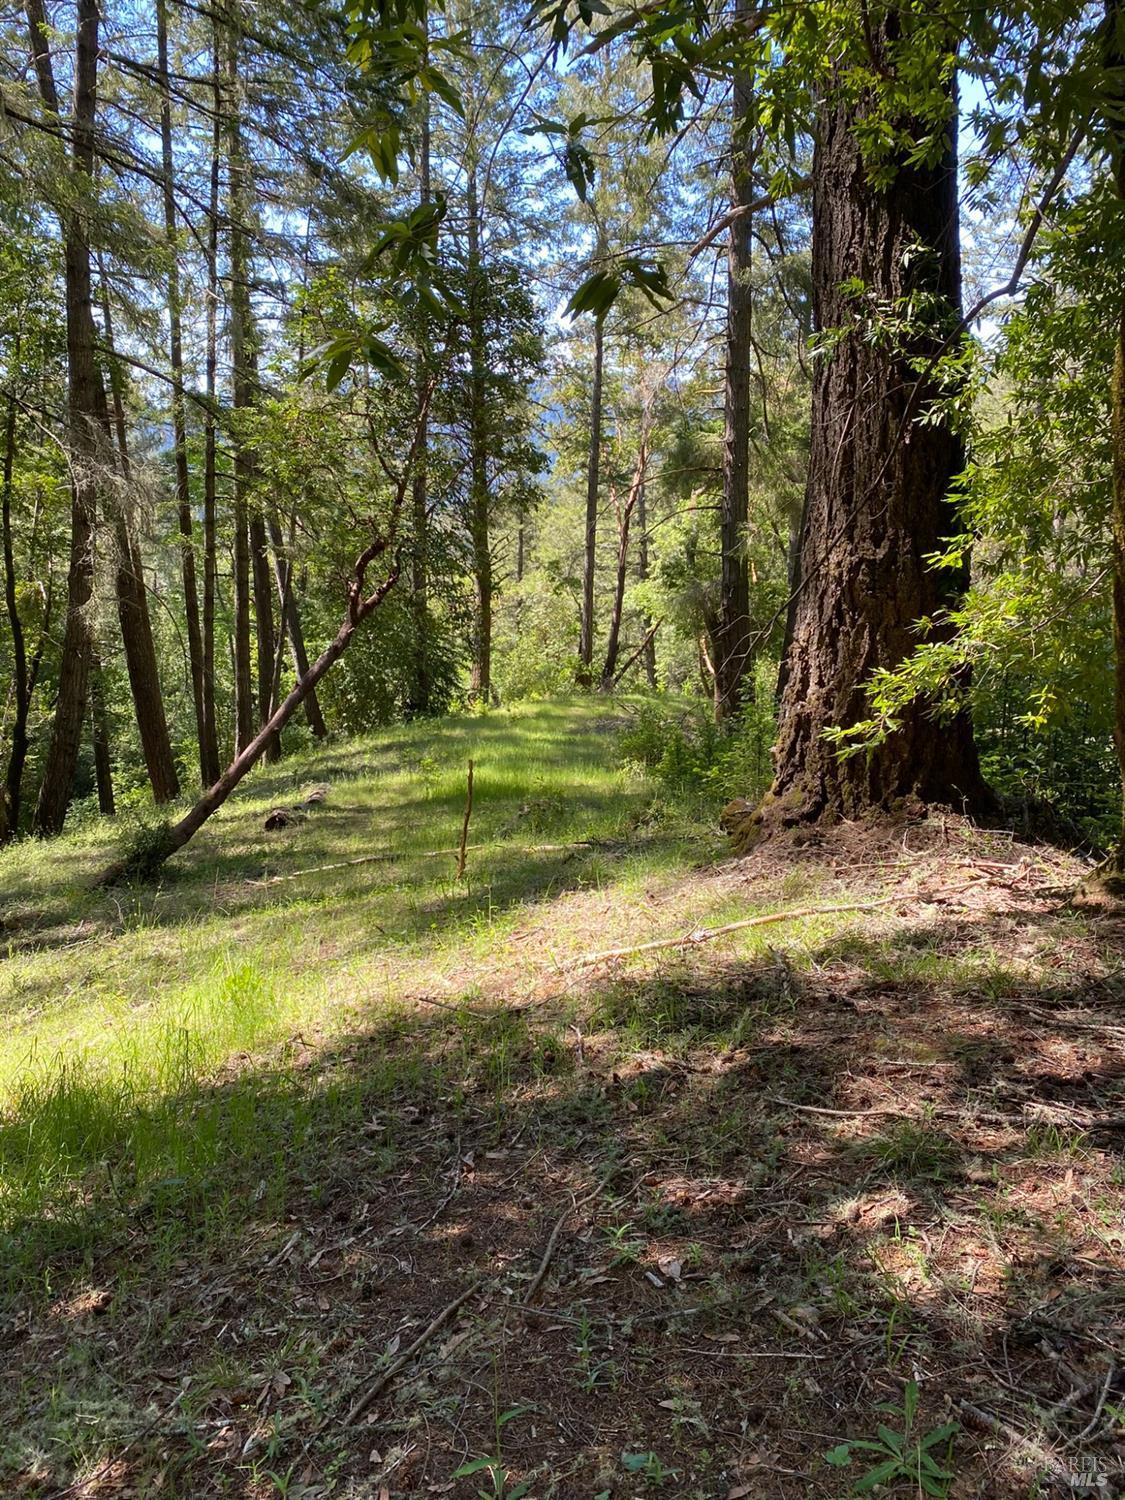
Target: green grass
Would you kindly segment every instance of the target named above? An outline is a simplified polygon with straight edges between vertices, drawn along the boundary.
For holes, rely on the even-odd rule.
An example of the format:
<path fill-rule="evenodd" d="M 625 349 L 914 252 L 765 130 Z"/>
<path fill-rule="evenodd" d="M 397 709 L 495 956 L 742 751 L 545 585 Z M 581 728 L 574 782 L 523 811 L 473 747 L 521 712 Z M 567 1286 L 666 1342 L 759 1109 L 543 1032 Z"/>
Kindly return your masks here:
<path fill-rule="evenodd" d="M 384 1026 L 412 993 L 461 993 L 467 972 L 504 957 L 510 935 L 556 895 L 589 888 L 627 894 L 698 855 L 703 830 L 661 809 L 654 785 L 617 762 L 612 707 L 581 701 L 547 703 L 401 728 L 260 770 L 154 886 L 102 892 L 93 879 L 114 853 L 114 836 L 104 823 L 45 845 L 23 842 L 0 857 L 6 952 L 0 964 L 0 1233 L 9 1236 L 8 1269 L 25 1276 L 51 1248 L 80 1252 L 91 1221 L 137 1205 L 174 1223 L 188 1202 L 206 1203 L 206 1216 L 220 1224 L 248 1183 L 271 1194 L 323 1129 L 337 1128 L 401 1079 L 409 1060 L 397 1057 L 385 1080 L 369 1077 L 346 1098 L 317 1086 L 315 1099 L 283 1055 L 277 1075 L 261 1081 L 260 1057 L 240 1076 L 238 1059 L 272 1050 L 296 1036 L 320 1049 L 377 1017 Z M 503 1022 L 465 1019 L 463 1073 L 479 1053 L 495 1086 L 505 1085 L 511 1054 L 534 1047 L 536 1069 L 548 1074 L 564 1056 L 548 1039 L 509 1035 Z M 266 834 L 262 821 L 271 805 L 293 803 L 312 782 L 329 785 L 328 801 L 297 826 Z M 469 757 L 476 763 L 473 818 L 466 879 L 456 882 L 453 849 L 460 837 Z M 376 853 L 378 861 L 315 871 Z M 268 877 L 313 871 L 273 885 Z"/>

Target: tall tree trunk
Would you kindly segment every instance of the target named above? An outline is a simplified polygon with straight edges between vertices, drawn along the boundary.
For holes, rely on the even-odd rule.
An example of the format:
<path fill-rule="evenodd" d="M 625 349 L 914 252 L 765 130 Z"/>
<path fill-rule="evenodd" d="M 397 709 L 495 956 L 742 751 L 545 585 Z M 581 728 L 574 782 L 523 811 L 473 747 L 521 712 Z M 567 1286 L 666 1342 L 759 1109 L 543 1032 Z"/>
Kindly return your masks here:
<path fill-rule="evenodd" d="M 251 511 L 249 521 L 256 631 L 259 723 L 263 724 L 271 717 L 273 705 L 274 664 L 277 657 L 277 642 L 273 618 L 273 581 L 264 521 L 259 507 L 256 503 Z M 281 756 L 281 739 L 275 735 L 267 744 L 265 758 L 272 763 Z"/>
<path fill-rule="evenodd" d="M 430 712 L 432 696 L 432 677 L 429 659 L 429 595 L 428 429 L 422 431 L 420 453 L 412 484 L 411 600 L 414 657 L 406 704 L 407 714 L 424 715 Z M 428 202 L 431 195 L 431 123 L 429 99 L 427 94 L 424 99 L 419 148 L 419 196 L 421 204 Z M 419 356 L 417 378 L 419 409 L 422 409 L 426 375 L 424 359 Z"/>
<path fill-rule="evenodd" d="M 91 665 L 90 694 L 90 725 L 99 812 L 104 816 L 115 817 L 115 805 L 109 737 L 104 698 L 101 662 L 95 647 Z"/>
<path fill-rule="evenodd" d="M 1114 734 L 1123 798 L 1122 827 L 1118 845 L 1110 861 L 1110 869 L 1118 882 L 1125 881 L 1125 296 L 1123 292 L 1118 316 L 1115 358 L 1111 390 L 1112 406 L 1113 496 L 1111 513 L 1113 576 L 1112 590 L 1115 657 L 1115 705 Z M 1102 108 L 1110 139 L 1114 182 L 1119 199 L 1125 202 L 1125 48 L 1121 44 L 1125 7 L 1121 0 L 1105 0 L 1105 45 L 1106 97 Z"/>
<path fill-rule="evenodd" d="M 206 736 L 201 742 L 202 785 L 207 788 L 217 780 L 221 772 L 216 697 L 215 660 L 215 624 L 217 581 L 217 444 L 216 405 L 217 395 L 218 257 L 222 115 L 222 99 L 219 21 L 216 13 L 212 25 L 212 82 L 213 108 L 207 249 L 205 388 L 207 397 L 204 438 L 202 657 L 202 693 Z"/>
<path fill-rule="evenodd" d="M 119 619 L 137 725 L 154 800 L 158 805 L 175 799 L 180 789 L 165 714 L 140 552 L 128 518 L 127 501 L 107 485 L 106 506 L 112 517 L 115 546 L 115 588 Z M 114 338 L 108 294 L 103 274 L 102 287 L 106 345 L 121 474 L 127 491 L 132 478 L 120 372 L 114 356 Z M 95 375 L 100 387 L 102 381 L 100 370 Z M 104 386 L 98 400 L 104 403 Z"/>
<path fill-rule="evenodd" d="M 29 675 L 25 637 L 19 612 L 11 510 L 16 442 L 16 399 L 13 393 L 8 399 L 4 435 L 3 477 L 0 483 L 0 530 L 2 534 L 5 600 L 12 643 L 15 706 L 10 747 L 4 785 L 0 790 L 0 844 L 8 842 L 18 831 L 22 777 L 28 749 L 28 722 L 30 710 Z M 19 355 L 19 343 L 17 335 L 16 361 Z"/>
<path fill-rule="evenodd" d="M 230 290 L 229 294 L 234 432 L 233 495 L 234 667 L 236 748 L 243 751 L 255 737 L 255 714 L 251 670 L 251 571 L 249 507 L 254 468 L 253 455 L 238 422 L 253 406 L 255 395 L 247 236 L 247 169 L 242 144 L 237 31 L 227 37 L 227 74 L 228 96 L 224 103 L 227 131 Z"/>
<path fill-rule="evenodd" d="M 644 486 L 647 467 L 647 433 L 643 433 L 629 492 L 618 517 L 619 539 L 614 598 L 605 660 L 601 677 L 601 691 L 606 692 L 613 688 L 617 671 L 627 575 L 631 522 Z"/>
<path fill-rule="evenodd" d="M 201 783 L 206 785 L 211 762 L 217 763 L 217 751 L 210 757 L 208 742 L 214 731 L 207 718 L 204 691 L 204 664 L 188 465 L 182 343 L 182 316 L 177 237 L 171 98 L 168 55 L 167 0 L 156 0 L 157 47 L 161 102 L 162 186 L 166 246 L 169 256 L 167 295 L 169 326 L 169 348 L 172 382 L 171 399 L 176 500 L 181 544 L 181 574 L 183 586 L 192 695 L 194 709 Z"/>
<path fill-rule="evenodd" d="M 602 414 L 604 359 L 604 327 L 602 319 L 598 318 L 595 325 L 593 366 L 591 392 L 590 431 L 587 465 L 587 486 L 583 561 L 583 585 L 577 681 L 581 686 L 589 686 L 592 681 L 592 662 L 593 658 L 597 531 L 602 435 Z M 598 249 L 599 258 L 604 252 L 604 244 L 599 236 Z"/>
<path fill-rule="evenodd" d="M 66 616 L 54 720 L 32 828 L 39 836 L 61 831 L 71 796 L 85 718 L 92 644 L 90 605 L 93 588 L 94 539 L 98 470 L 105 458 L 105 435 L 96 401 L 97 376 L 90 250 L 81 209 L 66 209 L 60 213 L 64 250 L 68 384 L 67 407 L 68 446 L 71 465 L 71 531 Z M 71 163 L 75 198 L 80 204 L 90 189 L 93 172 L 99 14 L 97 0 L 77 0 Z M 59 107 L 48 40 L 49 28 L 43 0 L 27 0 L 26 10 L 31 48 L 41 99 L 48 114 L 58 117 Z"/>
<path fill-rule="evenodd" d="M 637 573 L 638 581 L 645 582 L 649 576 L 649 545 L 647 511 L 647 484 L 642 482 L 638 495 L 637 510 L 638 542 L 638 564 Z M 642 627 L 645 633 L 642 654 L 647 682 L 650 688 L 656 689 L 656 671 L 655 636 L 652 619 L 646 610 L 642 618 Z"/>
<path fill-rule="evenodd" d="M 717 629 L 713 638 L 716 718 L 722 720 L 735 716 L 752 690 L 750 587 L 747 541 L 749 514 L 750 397 L 750 363 L 752 320 L 752 242 L 753 156 L 748 134 L 752 102 L 752 80 L 741 72 L 734 80 L 731 143 L 732 208 L 739 211 L 729 230 L 723 460 L 723 489 L 720 516 L 720 592 Z M 736 22 L 750 14 L 750 0 L 736 0 Z"/>
<path fill-rule="evenodd" d="M 486 399 L 486 349 L 480 245 L 480 212 L 475 163 L 469 169 L 467 187 L 470 373 L 470 530 L 477 598 L 471 689 L 473 697 L 487 705 L 491 698 L 491 658 L 493 571 L 490 538 L 490 499 L 487 466 L 488 442 Z"/>
<path fill-rule="evenodd" d="M 801 546 L 800 591 L 793 613 L 791 643 L 783 666 L 774 784 L 757 815 L 735 820 L 735 838 L 747 842 L 761 826 L 883 809 L 908 796 L 974 810 L 988 806 L 967 711 L 938 727 L 920 700 L 903 713 L 901 727 L 869 753 L 842 760 L 823 734 L 829 727 L 854 725 L 868 716 L 866 685 L 874 669 L 899 665 L 917 645 L 916 622 L 949 606 L 964 581 L 927 567 L 926 560 L 956 523 L 947 492 L 962 462 L 961 444 L 943 421 L 916 423 L 904 433 L 913 381 L 908 356 L 868 337 L 856 325 L 817 366 L 814 379 L 811 451 Z M 950 99 L 952 144 L 936 166 L 900 167 L 890 185 L 879 191 L 872 185 L 856 139 L 857 120 L 847 106 L 829 101 L 823 109 L 814 165 L 813 275 L 815 325 L 820 330 L 854 324 L 857 310 L 840 285 L 858 277 L 879 306 L 919 292 L 941 300 L 930 333 L 917 336 L 909 353 L 916 358 L 938 347 L 958 318 L 960 291 L 955 111 Z M 884 45 L 898 19 L 890 12 L 875 43 Z"/>
<path fill-rule="evenodd" d="M 309 673 L 309 661 L 301 622 L 299 605 L 291 574 L 291 557 L 289 558 L 290 574 L 287 587 L 286 553 L 292 549 L 287 549 L 276 511 L 271 507 L 268 517 L 278 595 L 283 618 L 283 627 L 288 633 L 296 679 L 299 681 Z M 316 692 L 312 689 L 304 700 L 306 720 L 314 736 L 319 739 L 327 738 L 327 728 Z"/>

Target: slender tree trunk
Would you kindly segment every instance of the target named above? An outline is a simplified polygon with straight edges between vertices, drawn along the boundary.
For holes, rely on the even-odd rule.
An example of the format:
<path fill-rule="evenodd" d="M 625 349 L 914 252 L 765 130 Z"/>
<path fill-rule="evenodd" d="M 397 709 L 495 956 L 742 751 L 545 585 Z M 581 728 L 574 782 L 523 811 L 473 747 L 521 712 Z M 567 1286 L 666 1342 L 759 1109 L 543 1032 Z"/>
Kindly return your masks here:
<path fill-rule="evenodd" d="M 105 436 L 96 402 L 97 373 L 90 251 L 82 216 L 76 209 L 60 212 L 64 249 L 68 378 L 67 419 L 71 474 L 71 532 L 66 617 L 54 720 L 33 825 L 36 834 L 49 835 L 61 831 L 71 796 L 85 718 L 92 644 L 90 605 L 93 588 L 94 537 L 98 470 L 105 457 Z M 90 189 L 93 173 L 99 12 L 96 0 L 78 0 L 71 158 L 76 196 L 80 202 Z M 48 40 L 49 28 L 42 0 L 27 0 L 26 14 L 40 96 L 48 114 L 58 117 L 59 107 Z"/>
<path fill-rule="evenodd" d="M 716 718 L 722 721 L 737 714 L 752 690 L 750 586 L 746 533 L 749 521 L 750 365 L 752 321 L 752 242 L 753 156 L 747 136 L 752 106 L 752 82 L 748 75 L 738 74 L 734 80 L 731 143 L 732 207 L 741 211 L 729 230 L 722 502 L 720 516 L 720 596 L 717 628 L 713 638 Z M 736 0 L 736 20 L 748 16 L 751 0 Z"/>
<path fill-rule="evenodd" d="M 176 223 L 175 172 L 172 138 L 172 116 L 168 53 L 167 0 L 156 0 L 157 47 L 161 100 L 162 184 L 165 236 L 168 254 L 168 287 L 169 347 L 172 382 L 171 400 L 176 498 L 181 545 L 181 566 L 192 695 L 195 717 L 201 784 L 206 784 L 211 761 L 207 741 L 214 728 L 208 725 L 204 696 L 204 665 L 187 451 L 187 434 L 182 345 L 182 316 Z"/>
<path fill-rule="evenodd" d="M 1123 795 L 1123 814 L 1121 837 L 1113 861 L 1117 875 L 1125 875 L 1125 302 L 1123 302 L 1118 324 L 1112 388 L 1112 430 L 1114 479 L 1112 513 L 1113 599 L 1115 661 L 1115 704 L 1114 735 Z"/>
<path fill-rule="evenodd" d="M 618 519 L 619 539 L 615 589 L 605 661 L 601 677 L 601 690 L 605 693 L 613 688 L 617 670 L 627 575 L 631 521 L 644 486 L 647 467 L 647 435 L 643 435 L 629 492 Z"/>
<path fill-rule="evenodd" d="M 1112 374 L 1111 401 L 1113 468 L 1113 495 L 1111 516 L 1113 575 L 1112 591 L 1115 657 L 1115 706 L 1114 735 L 1123 795 L 1122 827 L 1118 845 L 1110 861 L 1110 871 L 1119 883 L 1125 880 L 1125 296 L 1123 292 L 1118 318 L 1114 369 Z M 1125 6 L 1121 0 L 1105 0 L 1105 40 L 1106 98 L 1103 108 L 1111 145 L 1114 182 L 1119 199 L 1125 202 L 1125 50 L 1121 43 Z"/>
<path fill-rule="evenodd" d="M 115 546 L 115 588 L 119 619 L 137 725 L 154 800 L 158 805 L 175 799 L 180 789 L 165 713 L 140 551 L 128 519 L 127 503 L 107 485 L 106 506 L 112 517 Z M 121 473 L 126 491 L 131 483 L 131 468 L 120 374 L 114 355 L 113 329 L 107 287 L 103 276 L 102 285 L 106 348 L 109 362 L 110 383 Z M 100 369 L 95 376 L 100 386 L 102 381 Z M 104 404 L 104 386 L 98 400 Z"/>
<path fill-rule="evenodd" d="M 23 770 L 28 750 L 28 722 L 30 710 L 29 676 L 25 637 L 19 612 L 11 512 L 16 442 L 16 399 L 13 393 L 8 400 L 4 436 L 3 475 L 0 490 L 0 530 L 2 534 L 5 600 L 12 643 L 15 708 L 5 781 L 0 793 L 0 844 L 8 842 L 18 831 Z M 19 355 L 19 340 L 16 336 L 16 361 Z"/>
<path fill-rule="evenodd" d="M 272 507 L 267 515 L 274 560 L 275 574 L 284 627 L 289 637 L 296 680 L 300 681 L 309 671 L 309 661 L 301 623 L 299 605 L 291 574 L 291 556 L 287 589 L 286 584 L 287 571 L 284 561 L 287 550 L 276 511 Z M 327 738 L 327 729 L 317 695 L 314 689 L 304 698 L 304 707 L 309 728 L 317 739 Z"/>
<path fill-rule="evenodd" d="M 587 489 L 585 523 L 582 604 L 580 626 L 578 684 L 588 687 L 592 680 L 592 662 L 593 658 L 597 531 L 602 435 L 602 414 L 604 359 L 604 326 L 600 317 L 595 324 L 593 368 L 591 392 L 590 431 L 587 467 Z M 599 256 L 605 251 L 599 238 L 598 252 Z"/>
<path fill-rule="evenodd" d="M 649 546 L 647 512 L 647 484 L 643 482 L 639 489 L 637 507 L 638 543 L 638 581 L 645 582 L 649 576 Z M 642 654 L 647 682 L 650 688 L 655 689 L 657 681 L 656 676 L 655 632 L 651 616 L 646 611 L 642 618 L 642 627 L 645 633 Z"/>
<path fill-rule="evenodd" d="M 220 764 L 215 671 L 215 624 L 217 581 L 217 430 L 215 413 L 217 396 L 217 335 L 219 286 L 218 271 L 218 233 L 222 116 L 222 100 L 219 22 L 217 16 L 213 20 L 212 43 L 213 65 L 212 79 L 213 113 L 207 253 L 205 386 L 207 399 L 204 435 L 202 656 L 202 688 L 205 735 L 201 742 L 201 777 L 204 788 L 211 785 L 220 777 Z"/>
<path fill-rule="evenodd" d="M 467 189 L 470 371 L 470 530 L 477 595 L 474 652 L 471 683 L 472 696 L 487 705 L 491 698 L 491 658 L 493 570 L 490 540 L 490 499 L 487 466 L 488 442 L 486 399 L 486 348 L 482 300 L 483 287 L 480 248 L 480 211 L 475 164 L 469 169 Z"/>
<path fill-rule="evenodd" d="M 249 506 L 254 467 L 253 456 L 239 421 L 254 406 L 255 392 L 246 219 L 248 210 L 247 167 L 243 152 L 240 116 L 238 51 L 239 38 L 233 31 L 227 40 L 227 73 L 228 95 L 226 99 L 230 284 L 229 303 L 234 431 L 233 498 L 234 648 L 236 747 L 241 752 L 255 738 L 255 712 L 251 671 L 251 567 Z"/>
<path fill-rule="evenodd" d="M 90 692 L 90 726 L 99 812 L 104 816 L 110 817 L 115 816 L 115 802 L 113 786 L 110 745 L 104 698 L 101 662 L 95 649 L 91 667 Z"/>
<path fill-rule="evenodd" d="M 273 705 L 274 662 L 277 657 L 277 641 L 273 618 L 273 581 L 264 521 L 259 507 L 255 505 L 251 511 L 249 522 L 256 628 L 259 723 L 264 723 L 271 717 Z M 281 741 L 275 736 L 266 746 L 266 761 L 275 762 L 281 757 Z"/>
<path fill-rule="evenodd" d="M 429 606 L 428 429 L 422 431 L 419 462 L 414 473 L 412 491 L 411 590 L 411 609 L 413 625 L 413 671 L 406 704 L 407 714 L 424 715 L 431 711 L 432 683 L 429 656 Z M 424 101 L 419 148 L 419 195 L 421 204 L 428 202 L 431 195 L 431 127 L 430 108 L 427 95 Z M 422 408 L 426 376 L 424 358 L 418 360 L 417 385 L 419 408 Z"/>
<path fill-rule="evenodd" d="M 748 841 L 762 825 L 885 810 L 906 796 L 972 810 L 988 807 L 967 710 L 938 727 L 921 700 L 905 711 L 900 728 L 869 753 L 842 760 L 823 736 L 826 728 L 853 725 L 868 716 L 866 684 L 876 668 L 898 666 L 917 645 L 916 621 L 942 612 L 963 586 L 963 580 L 929 568 L 925 561 L 956 523 L 947 492 L 963 461 L 960 443 L 943 421 L 916 423 L 903 434 L 912 379 L 908 355 L 869 338 L 856 326 L 815 369 L 812 442 L 791 644 L 783 666 L 775 782 L 757 816 L 734 820 L 736 839 Z M 855 323 L 855 307 L 840 285 L 858 277 L 879 306 L 916 293 L 941 300 L 931 335 L 919 335 L 909 353 L 916 359 L 937 346 L 957 320 L 960 298 L 956 146 L 936 166 L 901 167 L 885 190 L 873 187 L 856 141 L 857 117 L 829 99 L 822 114 L 814 168 L 813 274 L 815 323 L 820 330 Z M 898 19 L 891 11 L 875 41 L 884 43 Z M 957 123 L 951 99 L 951 136 Z"/>

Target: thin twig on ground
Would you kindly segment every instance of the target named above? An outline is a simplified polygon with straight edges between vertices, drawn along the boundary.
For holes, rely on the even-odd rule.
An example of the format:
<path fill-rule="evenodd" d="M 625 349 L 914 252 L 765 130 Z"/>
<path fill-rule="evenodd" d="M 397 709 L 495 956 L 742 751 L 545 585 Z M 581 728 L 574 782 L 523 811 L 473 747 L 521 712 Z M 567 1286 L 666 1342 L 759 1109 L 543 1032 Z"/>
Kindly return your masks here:
<path fill-rule="evenodd" d="M 397 1375 L 448 1322 L 472 1296 L 476 1294 L 485 1283 L 486 1278 L 482 1276 L 474 1281 L 438 1313 L 418 1338 L 379 1375 L 356 1400 L 345 1418 L 344 1426 L 349 1427 L 355 1424 L 368 1410 Z"/>
<path fill-rule="evenodd" d="M 656 940 L 637 945 L 584 954 L 570 961 L 565 967 L 571 968 L 586 967 L 613 960 L 666 949 L 691 947 L 708 942 L 732 932 L 811 917 L 872 910 L 901 903 L 905 899 L 901 894 L 871 902 L 843 904 L 832 906 L 799 908 L 742 919 L 713 928 L 698 928 L 679 937 Z"/>
<path fill-rule="evenodd" d="M 560 1215 L 553 1228 L 538 1269 L 528 1289 L 524 1294 L 525 1303 L 532 1304 L 543 1283 L 552 1260 L 563 1228 L 568 1218 L 580 1208 L 597 1196 L 604 1186 L 604 1181 L 600 1181 L 596 1186 L 580 1198 L 574 1199 L 565 1211 Z"/>

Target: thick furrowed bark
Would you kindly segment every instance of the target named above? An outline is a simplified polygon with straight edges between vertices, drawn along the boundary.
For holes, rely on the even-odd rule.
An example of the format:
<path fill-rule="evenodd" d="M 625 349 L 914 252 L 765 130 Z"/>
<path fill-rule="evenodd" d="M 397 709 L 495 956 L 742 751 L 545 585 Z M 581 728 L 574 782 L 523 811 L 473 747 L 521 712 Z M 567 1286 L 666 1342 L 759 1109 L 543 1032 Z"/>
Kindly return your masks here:
<path fill-rule="evenodd" d="M 967 711 L 938 726 L 922 700 L 905 711 L 901 728 L 868 753 L 843 760 L 823 735 L 831 726 L 849 727 L 869 717 L 866 684 L 875 668 L 898 666 L 918 644 L 915 621 L 946 609 L 965 582 L 924 562 L 955 525 L 947 492 L 963 461 L 959 440 L 942 421 L 905 427 L 913 381 L 907 357 L 855 331 L 845 337 L 815 369 L 812 438 L 797 591 L 790 618 L 790 641 L 781 676 L 775 783 L 758 813 L 733 831 L 744 842 L 766 825 L 886 809 L 907 796 L 977 812 L 991 805 L 979 769 Z M 823 329 L 849 325 L 857 315 L 840 284 L 858 276 L 881 306 L 917 291 L 938 295 L 944 312 L 910 350 L 915 355 L 937 345 L 957 319 L 960 297 L 955 147 L 934 167 L 902 168 L 887 190 L 873 188 L 855 138 L 855 120 L 846 107 L 828 104 L 822 119 L 814 171 L 813 271 L 816 327 Z"/>

